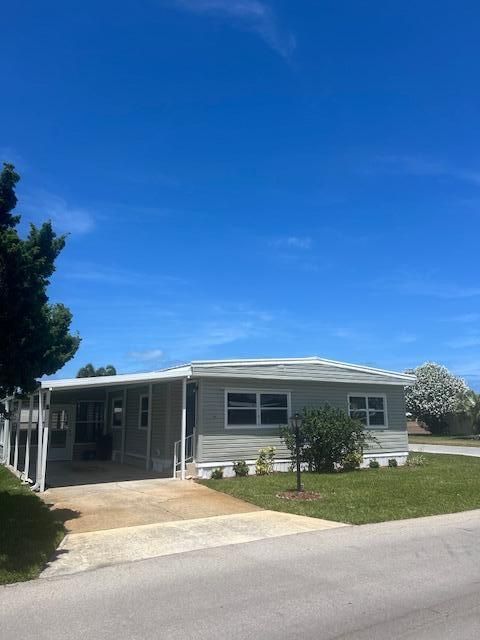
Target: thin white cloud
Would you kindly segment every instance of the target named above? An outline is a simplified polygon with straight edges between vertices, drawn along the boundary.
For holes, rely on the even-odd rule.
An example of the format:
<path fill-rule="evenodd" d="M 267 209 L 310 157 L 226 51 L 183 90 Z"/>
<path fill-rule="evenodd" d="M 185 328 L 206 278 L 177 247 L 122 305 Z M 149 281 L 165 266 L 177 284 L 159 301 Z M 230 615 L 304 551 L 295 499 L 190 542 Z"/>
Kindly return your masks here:
<path fill-rule="evenodd" d="M 68 204 L 65 199 L 57 195 L 45 192 L 39 192 L 34 194 L 20 195 L 17 207 L 20 213 L 24 213 L 26 218 L 30 221 L 37 223 L 50 219 L 56 231 L 63 233 L 84 234 L 90 232 L 95 226 L 94 216 L 89 210 Z"/>
<path fill-rule="evenodd" d="M 387 289 L 395 289 L 398 293 L 410 296 L 419 296 L 450 300 L 472 298 L 480 296 L 480 287 L 438 280 L 438 278 L 428 277 L 421 277 L 407 273 L 388 278 L 376 280 L 372 285 L 374 289 L 383 291 Z"/>
<path fill-rule="evenodd" d="M 276 247 L 303 250 L 307 250 L 311 249 L 313 245 L 313 241 L 311 237 L 307 236 L 287 236 L 276 238 L 271 241 L 271 245 Z"/>
<path fill-rule="evenodd" d="M 447 322 L 462 324 L 466 324 L 475 323 L 480 321 L 480 313 L 466 313 L 442 319 Z"/>
<path fill-rule="evenodd" d="M 164 351 L 161 349 L 156 348 L 147 350 L 139 351 L 133 351 L 129 353 L 129 358 L 135 361 L 140 362 L 148 362 L 159 361 L 163 360 L 164 356 Z"/>
<path fill-rule="evenodd" d="M 407 333 L 402 333 L 397 336 L 396 341 L 401 344 L 411 344 L 417 341 L 417 336 L 413 334 Z"/>
<path fill-rule="evenodd" d="M 291 33 L 280 27 L 277 17 L 271 7 L 265 2 L 258 0 L 172 0 L 175 6 L 181 9 L 195 13 L 222 17 L 241 29 L 256 34 L 273 50 L 284 58 L 289 58 L 295 47 L 295 38 Z"/>
<path fill-rule="evenodd" d="M 376 172 L 388 173 L 396 175 L 408 175 L 420 177 L 443 177 L 468 182 L 480 186 L 480 171 L 458 167 L 444 161 L 418 154 L 419 155 L 386 155 L 377 157 L 369 171 Z"/>
<path fill-rule="evenodd" d="M 480 335 L 472 335 L 468 336 L 457 338 L 447 342 L 447 346 L 460 349 L 465 348 L 480 346 Z"/>
<path fill-rule="evenodd" d="M 60 269 L 58 274 L 61 278 L 102 284 L 117 285 L 134 285 L 138 288 L 142 286 L 149 287 L 155 287 L 156 291 L 164 293 L 170 291 L 178 291 L 180 287 L 188 284 L 186 280 L 176 276 L 162 275 L 125 268 L 114 264 L 110 265 L 85 261 L 65 261 Z M 130 298 L 125 298 L 124 303 L 127 305 L 131 304 Z"/>
<path fill-rule="evenodd" d="M 352 329 L 344 327 L 339 327 L 331 330 L 331 333 L 332 337 L 344 339 L 351 339 L 356 337 L 357 335 L 356 331 Z"/>

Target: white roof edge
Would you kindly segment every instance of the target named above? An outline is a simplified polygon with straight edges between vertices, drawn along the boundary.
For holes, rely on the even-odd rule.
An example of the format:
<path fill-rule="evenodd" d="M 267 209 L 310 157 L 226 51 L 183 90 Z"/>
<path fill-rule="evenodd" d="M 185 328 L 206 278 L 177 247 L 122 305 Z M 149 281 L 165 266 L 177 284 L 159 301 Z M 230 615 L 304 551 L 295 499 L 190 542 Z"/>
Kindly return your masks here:
<path fill-rule="evenodd" d="M 41 389 L 61 389 L 93 387 L 112 386 L 126 384 L 131 384 L 145 382 L 150 382 L 188 377 L 192 376 L 192 367 L 187 365 L 180 366 L 158 371 L 132 374 L 119 374 L 112 376 L 103 376 L 83 378 L 48 380 L 41 381 Z"/>
<path fill-rule="evenodd" d="M 362 372 L 375 373 L 391 377 L 400 378 L 410 382 L 416 379 L 415 375 L 383 369 L 360 365 L 322 358 L 315 356 L 299 358 L 268 359 L 238 359 L 210 361 L 191 361 L 192 368 L 199 367 L 199 368 L 206 367 L 208 368 L 226 366 L 224 365 L 245 366 L 254 364 L 265 365 L 269 364 L 276 365 L 315 362 L 322 364 L 327 364 L 341 368 Z"/>
<path fill-rule="evenodd" d="M 41 381 L 41 389 L 61 389 L 110 386 L 148 382 L 187 377 L 194 375 L 207 375 L 212 376 L 217 374 L 211 373 L 211 369 L 228 365 L 237 366 L 299 364 L 311 363 L 326 364 L 349 370 L 386 376 L 401 382 L 412 383 L 417 379 L 414 375 L 327 359 L 314 356 L 299 358 L 280 358 L 205 360 L 196 360 L 189 363 L 175 366 L 160 370 L 150 372 L 127 374 L 118 374 L 114 376 L 107 376 L 50 380 Z M 310 380 L 306 376 L 304 380 Z M 273 379 L 270 374 L 268 378 Z M 251 377 L 259 377 L 255 375 Z"/>

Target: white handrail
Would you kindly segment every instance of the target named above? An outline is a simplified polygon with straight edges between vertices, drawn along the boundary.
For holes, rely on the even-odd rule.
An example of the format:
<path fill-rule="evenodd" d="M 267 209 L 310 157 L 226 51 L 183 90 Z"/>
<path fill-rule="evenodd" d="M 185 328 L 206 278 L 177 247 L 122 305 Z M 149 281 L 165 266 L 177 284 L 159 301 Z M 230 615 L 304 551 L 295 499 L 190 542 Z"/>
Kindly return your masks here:
<path fill-rule="evenodd" d="M 195 442 L 194 433 L 193 433 L 185 438 L 185 462 L 193 462 L 195 453 L 194 450 L 194 444 Z M 179 440 L 174 443 L 174 452 L 173 473 L 173 477 L 176 478 L 177 471 L 179 471 L 179 465 L 181 465 L 181 453 L 182 440 Z"/>

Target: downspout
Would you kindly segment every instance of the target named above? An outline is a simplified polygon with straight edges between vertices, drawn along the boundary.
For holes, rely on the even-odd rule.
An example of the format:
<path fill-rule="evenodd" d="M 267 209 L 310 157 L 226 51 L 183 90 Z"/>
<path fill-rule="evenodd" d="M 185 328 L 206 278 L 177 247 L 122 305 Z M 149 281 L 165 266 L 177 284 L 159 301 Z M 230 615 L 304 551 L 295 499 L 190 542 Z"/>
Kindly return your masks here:
<path fill-rule="evenodd" d="M 16 474 L 18 470 L 19 444 L 20 435 L 21 419 L 22 401 L 21 398 L 18 402 L 18 419 L 16 423 L 17 425 L 15 435 L 14 454 L 13 467 Z"/>
<path fill-rule="evenodd" d="M 42 462 L 42 447 L 43 425 L 43 391 L 40 385 L 39 391 L 38 410 L 37 433 L 38 431 L 37 442 L 37 451 L 36 474 L 36 480 L 34 484 L 31 488 L 34 491 L 38 491 L 40 488 L 40 478 Z"/>
<path fill-rule="evenodd" d="M 186 377 L 182 379 L 182 403 L 181 426 L 181 480 L 185 480 L 186 474 L 186 399 L 187 379 Z"/>
<path fill-rule="evenodd" d="M 24 465 L 24 470 L 22 476 L 23 481 L 28 483 L 29 481 L 30 450 L 31 444 L 32 415 L 33 413 L 33 402 L 34 398 L 32 393 L 29 400 L 29 415 L 27 431 L 26 443 Z"/>

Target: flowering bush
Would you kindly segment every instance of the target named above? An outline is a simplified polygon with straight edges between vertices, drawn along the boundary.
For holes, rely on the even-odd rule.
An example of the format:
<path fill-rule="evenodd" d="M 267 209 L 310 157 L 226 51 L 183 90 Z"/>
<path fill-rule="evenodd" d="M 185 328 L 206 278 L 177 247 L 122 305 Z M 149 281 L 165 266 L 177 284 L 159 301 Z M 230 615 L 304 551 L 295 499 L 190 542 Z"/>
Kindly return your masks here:
<path fill-rule="evenodd" d="M 272 447 L 264 448 L 259 450 L 259 455 L 256 461 L 256 475 L 268 475 L 273 473 L 274 461 L 276 451 L 276 447 L 270 446 Z"/>
<path fill-rule="evenodd" d="M 416 374 L 417 380 L 413 385 L 406 387 L 405 393 L 406 409 L 418 419 L 424 421 L 432 432 L 441 432 L 444 427 L 444 419 L 446 415 L 457 411 L 469 389 L 464 380 L 454 375 L 446 367 L 434 363 L 428 362 L 408 372 Z"/>

